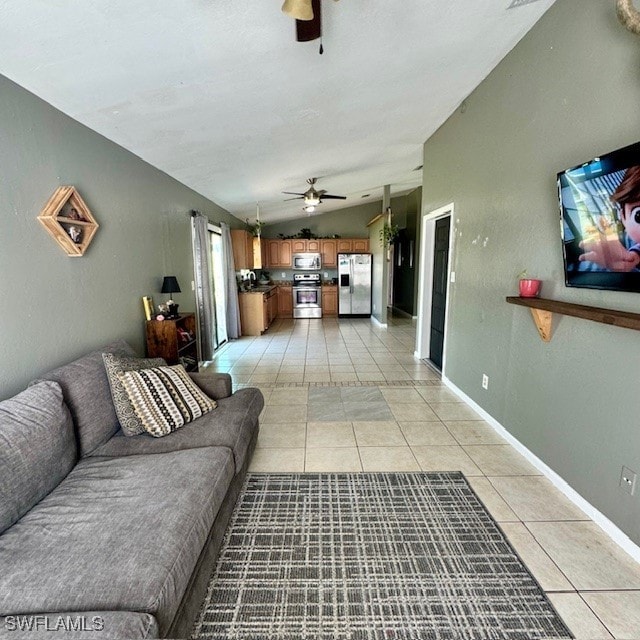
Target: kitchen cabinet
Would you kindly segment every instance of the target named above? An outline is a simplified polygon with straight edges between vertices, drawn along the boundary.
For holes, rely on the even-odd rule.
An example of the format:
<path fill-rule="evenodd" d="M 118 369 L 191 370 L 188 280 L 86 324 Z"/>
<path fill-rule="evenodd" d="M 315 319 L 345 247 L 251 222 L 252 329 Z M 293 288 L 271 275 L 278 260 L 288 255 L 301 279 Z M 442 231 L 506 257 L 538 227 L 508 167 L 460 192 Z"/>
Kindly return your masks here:
<path fill-rule="evenodd" d="M 337 239 L 337 253 L 369 253 L 369 238 L 354 238 L 352 239 Z"/>
<path fill-rule="evenodd" d="M 267 244 L 268 267 L 285 268 L 290 269 L 292 265 L 292 249 L 291 240 L 276 240 L 270 239 L 265 241 Z"/>
<path fill-rule="evenodd" d="M 338 316 L 338 303 L 337 286 L 333 285 L 323 285 L 322 290 L 322 312 L 324 317 Z"/>
<path fill-rule="evenodd" d="M 293 307 L 292 286 L 279 285 L 278 288 L 278 292 L 277 296 L 278 300 L 278 312 L 277 317 L 282 318 L 293 318 Z"/>
<path fill-rule="evenodd" d="M 231 230 L 232 246 L 235 270 L 244 269 L 254 269 L 263 267 L 263 253 L 261 243 L 261 238 L 255 237 L 250 233 L 245 230 L 237 229 Z"/>
<path fill-rule="evenodd" d="M 337 240 L 333 239 L 323 239 L 321 242 L 322 268 L 333 268 L 337 267 Z"/>
<path fill-rule="evenodd" d="M 352 252 L 357 253 L 369 253 L 369 238 L 356 238 L 352 240 Z"/>
<path fill-rule="evenodd" d="M 239 293 L 239 303 L 242 335 L 258 336 L 268 329 L 270 325 L 277 315 L 278 308 L 277 287 L 273 286 L 264 291 L 245 292 Z"/>
<path fill-rule="evenodd" d="M 321 253 L 321 241 L 316 239 L 292 239 L 291 242 L 291 249 L 292 253 Z"/>

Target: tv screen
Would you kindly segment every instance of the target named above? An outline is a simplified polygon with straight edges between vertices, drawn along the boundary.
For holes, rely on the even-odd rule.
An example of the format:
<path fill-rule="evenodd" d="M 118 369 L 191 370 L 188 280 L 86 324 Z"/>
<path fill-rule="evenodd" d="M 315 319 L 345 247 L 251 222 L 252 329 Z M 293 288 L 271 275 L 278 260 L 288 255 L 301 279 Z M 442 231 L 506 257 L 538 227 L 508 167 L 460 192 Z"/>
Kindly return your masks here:
<path fill-rule="evenodd" d="M 640 142 L 595 159 L 558 174 L 558 186 L 561 214 L 565 277 L 565 282 L 567 286 L 640 292 Z"/>

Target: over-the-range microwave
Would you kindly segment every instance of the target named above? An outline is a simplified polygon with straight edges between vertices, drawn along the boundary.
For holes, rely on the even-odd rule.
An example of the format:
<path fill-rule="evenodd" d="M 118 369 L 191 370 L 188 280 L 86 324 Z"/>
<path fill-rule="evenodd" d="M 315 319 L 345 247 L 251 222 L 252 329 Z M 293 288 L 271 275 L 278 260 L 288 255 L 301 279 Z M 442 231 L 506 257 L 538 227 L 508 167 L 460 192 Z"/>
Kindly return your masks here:
<path fill-rule="evenodd" d="M 305 271 L 313 271 L 321 269 L 321 253 L 297 253 L 292 255 L 292 267 L 294 270 Z"/>

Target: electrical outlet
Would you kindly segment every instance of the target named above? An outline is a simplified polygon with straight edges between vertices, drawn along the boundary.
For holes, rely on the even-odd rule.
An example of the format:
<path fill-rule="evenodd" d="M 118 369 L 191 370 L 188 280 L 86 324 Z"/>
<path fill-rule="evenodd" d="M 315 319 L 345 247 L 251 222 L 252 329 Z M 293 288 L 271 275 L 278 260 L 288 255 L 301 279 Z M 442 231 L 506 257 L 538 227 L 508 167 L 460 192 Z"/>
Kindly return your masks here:
<path fill-rule="evenodd" d="M 191 290 L 194 291 L 195 291 L 195 281 L 191 281 Z"/>
<path fill-rule="evenodd" d="M 456 275 L 455 271 L 451 271 L 450 277 L 450 281 L 451 283 L 455 283 L 456 281 Z"/>
<path fill-rule="evenodd" d="M 488 389 L 489 379 L 487 375 L 483 373 L 482 378 L 482 388 L 486 390 Z"/>
<path fill-rule="evenodd" d="M 283 279 L 286 278 L 286 274 L 287 273 L 283 272 L 282 271 L 281 276 Z"/>
<path fill-rule="evenodd" d="M 620 478 L 619 486 L 627 493 L 634 496 L 635 492 L 637 478 L 637 474 L 633 471 L 627 467 L 623 466 Z"/>
<path fill-rule="evenodd" d="M 326 278 L 330 277 L 329 276 L 328 272 L 324 272 L 324 277 Z"/>

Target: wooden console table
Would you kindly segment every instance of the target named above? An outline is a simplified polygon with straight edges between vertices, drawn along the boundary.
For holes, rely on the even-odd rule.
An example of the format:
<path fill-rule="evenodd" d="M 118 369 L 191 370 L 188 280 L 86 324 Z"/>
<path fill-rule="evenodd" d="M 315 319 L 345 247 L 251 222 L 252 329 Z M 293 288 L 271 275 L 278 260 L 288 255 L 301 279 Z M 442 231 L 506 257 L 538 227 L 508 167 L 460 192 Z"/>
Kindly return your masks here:
<path fill-rule="evenodd" d="M 529 307 L 541 339 L 548 343 L 551 339 L 553 313 L 576 317 L 619 327 L 640 330 L 640 314 L 588 306 L 548 299 L 542 298 L 526 298 L 515 296 L 506 297 L 507 303 Z"/>

